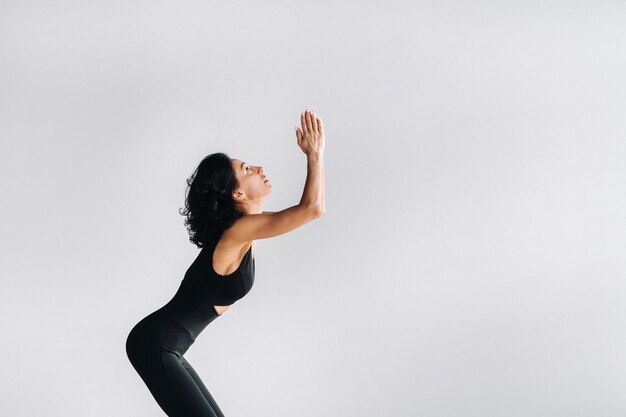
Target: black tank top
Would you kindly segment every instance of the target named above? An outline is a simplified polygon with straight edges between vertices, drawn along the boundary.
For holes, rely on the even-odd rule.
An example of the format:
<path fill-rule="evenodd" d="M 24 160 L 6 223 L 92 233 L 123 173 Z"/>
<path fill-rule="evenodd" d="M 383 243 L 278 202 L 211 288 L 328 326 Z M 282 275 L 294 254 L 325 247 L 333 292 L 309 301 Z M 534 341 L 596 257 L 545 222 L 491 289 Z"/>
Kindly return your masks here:
<path fill-rule="evenodd" d="M 252 256 L 252 244 L 245 255 L 239 267 L 233 272 L 227 275 L 219 275 L 213 268 L 212 262 L 214 250 L 223 232 L 213 237 L 202 249 L 187 271 L 174 297 L 164 306 L 160 310 L 165 312 L 187 330 L 188 330 L 195 339 L 202 331 L 217 315 L 214 306 L 226 306 L 234 303 L 245 296 L 252 288 L 255 276 L 255 262 Z"/>

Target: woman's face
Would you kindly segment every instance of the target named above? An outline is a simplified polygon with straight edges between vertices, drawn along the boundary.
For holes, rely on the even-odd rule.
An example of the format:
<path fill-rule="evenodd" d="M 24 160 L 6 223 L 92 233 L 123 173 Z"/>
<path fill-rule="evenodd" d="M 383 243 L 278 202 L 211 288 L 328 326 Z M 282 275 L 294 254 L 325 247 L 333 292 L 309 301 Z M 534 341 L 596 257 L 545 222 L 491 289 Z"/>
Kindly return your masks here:
<path fill-rule="evenodd" d="M 244 161 L 237 159 L 230 159 L 240 185 L 239 192 L 243 192 L 246 200 L 255 201 L 264 200 L 271 191 L 272 186 L 269 180 L 265 175 L 263 167 L 250 165 Z"/>

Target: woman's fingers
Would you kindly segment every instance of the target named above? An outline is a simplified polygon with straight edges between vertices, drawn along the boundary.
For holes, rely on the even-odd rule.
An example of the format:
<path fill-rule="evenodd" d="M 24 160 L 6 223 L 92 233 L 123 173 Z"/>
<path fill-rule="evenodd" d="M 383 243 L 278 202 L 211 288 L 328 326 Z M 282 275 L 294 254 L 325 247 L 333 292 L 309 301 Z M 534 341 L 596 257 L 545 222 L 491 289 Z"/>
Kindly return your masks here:
<path fill-rule="evenodd" d="M 301 123 L 303 134 L 307 132 L 306 115 L 306 111 L 303 111 L 301 115 Z"/>
<path fill-rule="evenodd" d="M 314 110 L 306 109 L 301 115 L 302 134 L 311 133 L 319 133 L 323 132 L 323 126 L 321 118 L 316 116 Z"/>
<path fill-rule="evenodd" d="M 311 123 L 311 132 L 316 132 L 316 125 L 315 116 L 313 110 L 309 110 L 309 114 Z"/>
<path fill-rule="evenodd" d="M 307 131 L 310 133 L 312 130 L 310 115 L 310 113 L 308 109 L 305 112 L 305 122 L 307 127 Z"/>
<path fill-rule="evenodd" d="M 315 133 L 317 133 L 319 132 L 318 128 L 317 117 L 314 111 L 312 110 L 311 109 L 312 124 L 312 128 Z"/>

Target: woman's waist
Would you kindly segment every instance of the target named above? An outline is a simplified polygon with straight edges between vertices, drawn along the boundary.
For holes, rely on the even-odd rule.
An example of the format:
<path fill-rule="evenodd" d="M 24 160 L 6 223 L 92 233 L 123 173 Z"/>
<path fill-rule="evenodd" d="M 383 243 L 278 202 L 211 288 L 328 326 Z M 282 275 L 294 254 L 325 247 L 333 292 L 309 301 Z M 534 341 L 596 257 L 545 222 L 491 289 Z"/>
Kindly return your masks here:
<path fill-rule="evenodd" d="M 167 304 L 143 318 L 136 326 L 147 330 L 151 330 L 159 332 L 168 332 L 176 328 L 181 328 L 187 331 L 191 336 L 195 340 L 199 335 L 213 320 L 219 316 L 212 305 L 207 305 L 188 311 L 176 308 L 172 304 Z"/>

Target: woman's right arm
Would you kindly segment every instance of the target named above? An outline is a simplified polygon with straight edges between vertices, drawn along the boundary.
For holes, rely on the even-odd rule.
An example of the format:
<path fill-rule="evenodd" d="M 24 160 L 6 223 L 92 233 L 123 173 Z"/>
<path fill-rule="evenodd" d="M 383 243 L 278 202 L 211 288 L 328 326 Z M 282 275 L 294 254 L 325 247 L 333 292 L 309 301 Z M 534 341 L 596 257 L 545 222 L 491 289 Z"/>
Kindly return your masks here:
<path fill-rule="evenodd" d="M 302 150 L 307 156 L 307 180 L 301 201 L 301 204 L 315 206 L 319 206 L 323 212 L 325 212 L 324 191 L 323 162 L 323 158 L 325 147 L 325 133 L 322 119 L 316 116 L 314 111 L 307 110 L 301 114 L 301 122 L 302 130 L 296 129 L 298 144 Z"/>
<path fill-rule="evenodd" d="M 312 153 L 307 155 L 307 177 L 302 197 L 300 201 L 300 205 L 319 207 L 323 213 L 325 210 L 323 195 L 324 188 L 323 175 L 323 154 L 314 154 Z"/>
<path fill-rule="evenodd" d="M 225 232 L 225 238 L 236 244 L 278 236 L 291 231 L 325 214 L 323 165 L 324 139 L 323 121 L 312 112 L 307 111 L 301 115 L 302 131 L 296 130 L 298 144 L 307 157 L 307 176 L 302 197 L 299 204 L 277 212 L 264 212 L 257 214 L 246 215 L 237 220 L 234 225 Z"/>

